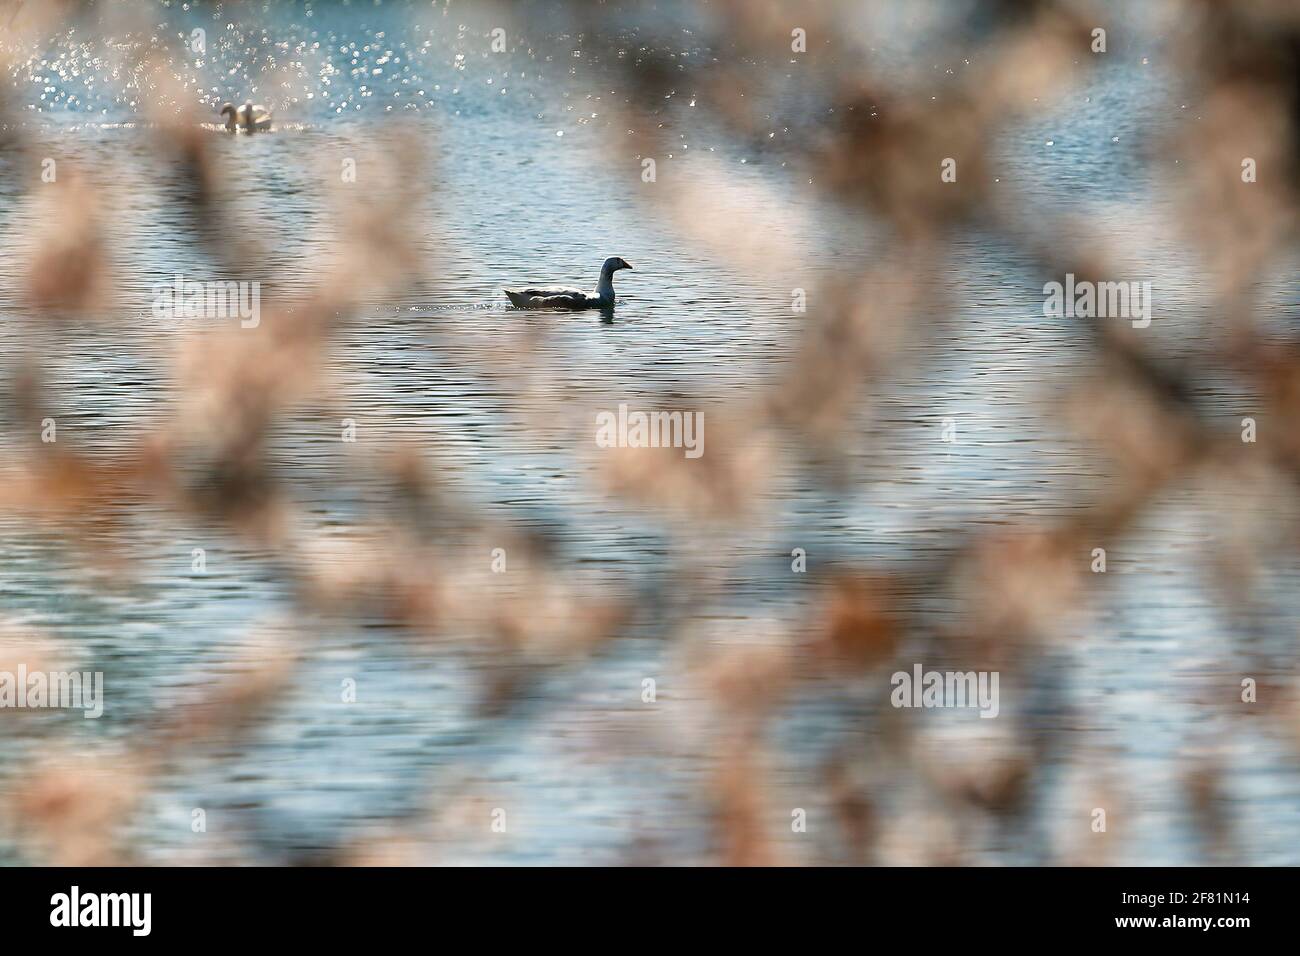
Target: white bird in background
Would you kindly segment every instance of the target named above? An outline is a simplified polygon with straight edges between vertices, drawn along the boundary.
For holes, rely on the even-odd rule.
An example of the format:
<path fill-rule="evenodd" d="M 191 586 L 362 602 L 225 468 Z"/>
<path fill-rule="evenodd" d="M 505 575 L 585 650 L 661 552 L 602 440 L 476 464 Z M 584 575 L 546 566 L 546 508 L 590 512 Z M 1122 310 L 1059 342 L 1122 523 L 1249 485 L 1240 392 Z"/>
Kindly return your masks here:
<path fill-rule="evenodd" d="M 561 309 L 576 310 L 597 308 L 602 309 L 612 309 L 615 301 L 613 282 L 613 272 L 623 269 L 631 270 L 632 266 L 620 257 L 610 257 L 603 263 L 597 287 L 594 293 L 572 288 L 558 287 L 531 287 L 520 289 L 504 289 L 506 294 L 515 307 L 522 309 Z"/>
<path fill-rule="evenodd" d="M 233 132 L 240 130 L 251 132 L 269 131 L 271 126 L 271 113 L 264 106 L 254 105 L 251 101 L 247 101 L 243 106 L 237 108 L 229 102 L 223 104 L 220 111 L 221 115 L 226 117 L 226 130 Z"/>

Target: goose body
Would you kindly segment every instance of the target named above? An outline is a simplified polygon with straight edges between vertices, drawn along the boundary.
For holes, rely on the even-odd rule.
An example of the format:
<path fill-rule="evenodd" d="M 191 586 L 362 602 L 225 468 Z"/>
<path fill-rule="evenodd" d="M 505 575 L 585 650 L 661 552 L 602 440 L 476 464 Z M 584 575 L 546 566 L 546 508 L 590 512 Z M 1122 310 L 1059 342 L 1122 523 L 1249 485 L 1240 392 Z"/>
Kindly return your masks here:
<path fill-rule="evenodd" d="M 247 101 L 244 105 L 237 107 L 230 103 L 224 103 L 220 111 L 222 116 L 226 117 L 226 129 L 231 132 L 243 131 L 248 132 L 260 132 L 269 131 L 271 127 L 271 113 L 264 106 L 254 105 L 251 101 Z"/>
<path fill-rule="evenodd" d="M 543 286 L 504 290 L 513 305 L 520 309 L 564 309 L 571 310 L 594 309 L 612 309 L 615 301 L 613 282 L 613 272 L 633 268 L 621 257 L 611 257 L 606 260 L 602 267 L 596 290 L 592 292 L 566 287 L 549 287 Z"/>

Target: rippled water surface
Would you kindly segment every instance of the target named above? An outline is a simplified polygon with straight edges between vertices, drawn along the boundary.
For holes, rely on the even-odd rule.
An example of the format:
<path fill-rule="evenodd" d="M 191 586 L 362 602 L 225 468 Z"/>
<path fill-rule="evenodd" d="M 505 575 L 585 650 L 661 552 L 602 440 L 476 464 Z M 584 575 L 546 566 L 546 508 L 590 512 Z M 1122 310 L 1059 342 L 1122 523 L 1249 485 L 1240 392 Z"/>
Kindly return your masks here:
<path fill-rule="evenodd" d="M 791 310 L 792 293 L 859 273 L 888 253 L 883 232 L 856 223 L 783 158 L 779 115 L 768 142 L 737 142 L 707 121 L 683 88 L 672 108 L 682 141 L 650 185 L 610 142 L 609 99 L 582 51 L 567 65 L 538 54 L 528 35 L 489 55 L 484 24 L 461 25 L 454 6 L 273 4 L 254 27 L 229 28 L 236 12 L 200 5 L 148 7 L 147 21 L 177 49 L 193 24 L 206 24 L 208 45 L 187 92 L 208 110 L 246 95 L 274 106 L 280 127 L 265 137 L 211 135 L 214 158 L 251 226 L 264 302 L 291 305 L 330 268 L 333 209 L 320 181 L 349 156 L 363 157 L 354 189 L 367 189 L 364 151 L 399 123 L 412 134 L 402 147 L 422 152 L 421 279 L 393 299 L 367 302 L 331 347 L 332 403 L 303 408 L 277 425 L 273 457 L 294 467 L 293 498 L 321 535 L 346 537 L 383 488 L 341 480 L 339 429 L 349 417 L 363 436 L 416 437 L 436 449 L 438 464 L 488 516 L 554 533 L 562 561 L 614 591 L 651 587 L 674 563 L 672 522 L 609 494 L 572 440 L 586 422 L 539 422 L 557 392 L 593 411 L 624 402 L 651 408 L 683 395 L 702 407 L 744 402 L 783 376 L 809 315 Z M 468 789 L 515 808 L 524 838 L 500 846 L 455 842 L 442 861 L 617 862 L 644 840 L 662 860 L 690 862 L 707 843 L 692 758 L 673 752 L 676 655 L 648 625 L 583 665 L 555 672 L 528 693 L 538 700 L 496 720 L 482 718 L 464 659 L 428 655 L 383 626 L 343 627 L 321 622 L 318 649 L 280 690 L 283 704 L 239 761 L 199 766 L 152 793 L 132 824 L 144 860 L 234 861 L 251 845 L 265 863 L 310 858 L 345 832 L 363 843 L 372 827 L 402 826 L 419 843 L 429 796 Z M 769 516 L 690 558 L 726 580 L 728 600 L 696 622 L 738 640 L 777 619 L 797 628 L 808 622 L 801 589 L 789 586 L 790 549 L 807 548 L 811 572 L 841 561 L 923 562 L 957 526 L 988 527 L 1069 514 L 1079 489 L 1107 480 L 1109 464 L 1052 409 L 1086 370 L 1086 334 L 1075 320 L 1043 317 L 1042 274 L 993 230 L 962 231 L 933 270 L 943 289 L 938 341 L 918 335 L 905 366 L 863 413 L 863 434 L 837 487 L 812 481 L 793 442 L 770 455 Z M 4 738 L 2 757 L 14 766 L 62 733 L 91 745 L 131 736 L 152 711 L 224 667 L 250 627 L 294 607 L 272 559 L 223 531 L 141 504 L 130 510 L 130 569 L 119 569 L 90 532 L 71 549 L 13 518 L 0 533 L 0 600 L 11 622 L 50 632 L 88 669 L 104 670 L 113 703 L 101 721 L 41 714 Z M 1198 557 L 1216 532 L 1194 483 L 1175 489 L 1111 558 L 1109 586 L 1043 666 L 1060 672 L 1061 698 L 1008 704 L 1040 727 L 1107 754 L 1101 762 L 1135 802 L 1120 862 L 1184 864 L 1201 860 L 1177 778 L 1178 759 L 1212 735 L 1188 701 L 1238 685 L 1220 655 L 1235 626 L 1204 594 Z M 39 343 L 60 433 L 103 453 L 153 428 L 176 389 L 173 349 L 196 323 L 153 316 L 153 287 L 174 277 L 225 278 L 178 195 L 184 188 L 103 43 L 66 35 L 7 78 L 26 127 L 59 163 L 101 175 L 110 206 L 121 323 L 63 327 Z M 1136 20 L 1141 52 L 1127 50 L 1124 68 L 1087 76 L 1050 110 L 1010 129 L 1000 144 L 994 202 L 1009 218 L 1061 211 L 1107 234 L 1114 254 L 1159 291 L 1153 331 L 1172 353 L 1195 348 L 1214 314 L 1198 264 L 1179 242 L 1147 157 L 1191 113 L 1165 68 L 1161 35 Z M 1234 737 L 1229 778 L 1242 862 L 1296 863 L 1300 778 L 1283 742 L 1263 730 Z M 773 778 L 805 804 L 815 768 L 833 752 L 867 746 L 875 714 L 847 682 L 793 699 L 771 731 L 783 754 Z M 700 193 L 690 217 L 721 222 L 741 205 L 794 253 L 757 269 L 722 249 L 683 240 L 679 209 L 646 202 L 643 191 L 710 182 L 720 170 L 731 188 Z M 501 287 L 539 280 L 586 286 L 609 255 L 626 257 L 615 314 L 526 314 L 510 308 Z M 19 262 L 41 211 L 32 156 L 0 153 L 0 227 L 7 261 Z M 19 268 L 0 273 L 0 345 L 9 375 L 32 344 Z M 1089 785 L 1065 769 L 1042 780 L 1037 823 L 1055 844 Z M 1261 612 L 1278 631 L 1295 631 L 1295 568 L 1269 569 Z M 1251 412 L 1253 399 L 1226 373 L 1198 398 L 1229 423 Z M 535 394 L 505 387 L 491 368 L 506 353 L 539 369 Z M 997 862 L 1037 862 L 1018 836 L 972 835 Z M 1296 305 L 1296 286 L 1279 278 L 1265 293 L 1273 322 Z M 0 455 L 28 454 L 27 423 L 5 420 Z M 643 676 L 657 675 L 667 707 L 648 714 L 638 700 Z M 188 826 L 191 806 L 207 807 L 212 840 L 197 849 Z M 978 749 L 965 724 L 927 745 Z M 338 685 L 353 677 L 362 689 L 354 706 L 338 706 Z M 919 808 L 899 825 L 930 826 L 941 809 Z M 206 549 L 208 573 L 190 574 L 193 547 Z M 943 419 L 957 421 L 958 443 L 938 441 Z M 451 548 L 446 563 L 488 559 Z M 877 55 L 908 60 L 904 42 Z M 629 24 L 628 50 L 643 39 Z"/>

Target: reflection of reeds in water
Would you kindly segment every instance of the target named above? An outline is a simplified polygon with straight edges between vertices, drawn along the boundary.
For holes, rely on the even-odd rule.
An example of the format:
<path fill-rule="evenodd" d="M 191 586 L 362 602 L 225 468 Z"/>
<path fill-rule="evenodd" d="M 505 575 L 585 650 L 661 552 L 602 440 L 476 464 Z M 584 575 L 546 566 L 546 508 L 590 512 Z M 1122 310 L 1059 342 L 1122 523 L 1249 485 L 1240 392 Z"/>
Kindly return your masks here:
<path fill-rule="evenodd" d="M 645 746 L 704 769 L 689 776 L 709 827 L 695 860 L 741 864 L 796 862 L 982 862 L 963 842 L 963 833 L 1029 831 L 1034 859 L 1105 862 L 1104 837 L 1059 852 L 1032 836 L 1038 774 L 1054 761 L 1091 771 L 1106 758 L 1036 725 L 1028 709 L 1009 708 L 960 761 L 882 705 L 889 672 L 921 657 L 1003 672 L 1004 684 L 1064 709 L 1069 693 L 1050 676 L 1053 652 L 1105 577 L 1088 574 L 1089 550 L 1124 540 L 1171 488 L 1199 482 L 1211 503 L 1243 487 L 1293 494 L 1300 467 L 1300 343 L 1271 340 L 1253 322 L 1256 288 L 1295 237 L 1299 18 L 1292 5 L 1191 3 L 1180 67 L 1203 105 L 1168 187 L 1183 199 L 1184 230 L 1204 256 L 1225 321 L 1218 347 L 1173 364 L 1122 325 L 1099 327 L 1091 342 L 1091 383 L 1061 398 L 1060 414 L 1113 461 L 1112 481 L 1084 489 L 1067 519 L 951 529 L 917 563 L 847 567 L 791 596 L 787 618 L 735 620 L 725 641 L 704 625 L 728 599 L 729 575 L 713 566 L 733 535 L 768 527 L 780 442 L 801 450 L 813 481 L 843 489 L 842 450 L 862 443 L 862 417 L 906 370 L 907 342 L 944 349 L 942 268 L 952 237 L 973 223 L 996 232 L 1049 274 L 1111 275 L 1104 238 L 1046 222 L 1008 221 L 988 195 L 997 138 L 1089 67 L 1090 16 L 1082 3 L 993 4 L 960 35 L 978 65 L 932 92 L 893 86 L 833 28 L 854 4 L 832 4 L 818 15 L 792 4 L 722 3 L 714 59 L 693 63 L 664 50 L 626 58 L 606 4 L 564 5 L 626 98 L 608 150 L 629 160 L 669 153 L 673 131 L 661 108 L 674 89 L 692 88 L 711 121 L 740 139 L 761 138 L 789 56 L 769 64 L 798 24 L 817 40 L 798 60 L 799 136 L 786 139 L 781 157 L 851 215 L 888 236 L 888 253 L 873 269 L 812 290 L 805 331 L 775 385 L 707 410 L 709 453 L 695 461 L 667 448 L 592 453 L 584 426 L 558 430 L 606 489 L 665 524 L 676 548 L 666 580 L 638 589 L 597 572 L 578 575 L 544 532 L 500 526 L 435 468 L 436 450 L 406 438 L 343 463 L 357 482 L 379 482 L 386 500 L 342 535 L 326 538 L 310 528 L 291 495 L 295 463 L 271 460 L 273 429 L 307 403 L 343 406 L 330 373 L 331 354 L 352 313 L 414 282 L 437 283 L 417 244 L 437 178 L 418 138 L 396 127 L 363 150 L 364 175 L 351 187 L 321 158 L 321 188 L 336 208 L 332 247 L 310 290 L 290 303 L 269 298 L 259 327 L 178 337 L 175 393 L 147 435 L 93 453 L 70 440 L 30 444 L 26 458 L 5 463 L 0 505 L 76 544 L 84 527 L 129 537 L 121 512 L 138 502 L 220 526 L 270 554 L 302 621 L 214 678 L 199 677 L 194 697 L 161 710 L 115 752 L 86 754 L 73 745 L 5 772 L 3 811 L 24 857 L 37 862 L 128 863 L 134 855 L 121 836 L 149 786 L 184 775 L 194 759 L 235 763 L 324 627 L 379 621 L 407 637 L 414 654 L 464 659 L 477 679 L 483 740 L 535 717 L 549 675 L 574 672 L 625 636 L 650 631 L 679 649 L 692 689 L 668 738 Z M 110 225 L 113 170 L 66 170 L 55 188 L 31 187 L 45 205 L 27 266 L 30 348 L 11 360 L 9 401 L 17 427 L 32 435 L 54 398 L 41 364 L 43 335 L 112 335 L 121 253 Z M 263 250 L 199 113 L 170 107 L 185 100 L 163 63 L 141 56 L 158 144 L 187 186 L 176 194 L 214 262 L 240 276 Z M 426 816 L 382 821 L 365 838 L 342 833 L 324 858 L 340 862 L 437 861 L 441 845 L 490 838 L 479 822 L 492 803 L 474 777 L 430 791 Z M 770 726 L 787 702 L 828 689 L 851 699 L 823 732 L 844 743 L 795 793 Z M 780 237 L 749 224 L 743 205 L 726 222 L 694 216 L 691 189 L 658 188 L 639 195 L 670 207 L 683 241 L 757 269 L 782 247 Z M 482 372 L 539 420 L 589 422 L 589 398 L 570 401 L 542 351 L 484 358 Z M 1283 536 L 1226 535 L 1210 564 L 1223 607 L 1249 620 L 1258 568 L 1294 558 L 1294 526 Z M 1258 445 L 1244 446 L 1196 401 L 1198 377 L 1224 362 L 1260 392 Z M 1187 803 L 1214 859 L 1233 858 L 1221 782 L 1213 755 L 1188 758 Z M 1296 707 L 1282 689 L 1257 711 L 1241 709 L 1231 692 L 1200 703 L 1217 714 L 1265 714 L 1298 742 Z M 1224 672 L 1273 668 L 1263 639 L 1223 649 Z M 790 806 L 826 810 L 805 848 L 789 840 Z M 487 555 L 499 546 L 509 557 L 505 575 L 447 560 L 450 551 Z M 1089 779 L 1120 816 L 1125 783 L 1096 773 Z M 627 860 L 663 860 L 653 837 L 629 837 Z M 49 650 L 18 642 L 0 649 L 35 665 Z M 1244 186 L 1240 158 L 1252 155 L 1267 174 Z M 547 28 L 523 7 L 509 10 L 540 38 Z M 959 156 L 958 182 L 941 182 L 940 161 Z M 9 103 L 5 126 L 33 156 Z M 956 609 L 936 625 L 935 603 Z M 1261 520 L 1237 500 L 1243 523 Z"/>

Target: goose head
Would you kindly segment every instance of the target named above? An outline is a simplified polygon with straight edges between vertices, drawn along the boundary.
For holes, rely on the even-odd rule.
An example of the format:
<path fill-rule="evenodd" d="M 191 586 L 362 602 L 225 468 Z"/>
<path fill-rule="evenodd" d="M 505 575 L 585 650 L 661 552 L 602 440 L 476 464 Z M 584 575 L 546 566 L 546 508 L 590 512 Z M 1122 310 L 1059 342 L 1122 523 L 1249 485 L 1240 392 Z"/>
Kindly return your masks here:
<path fill-rule="evenodd" d="M 228 102 L 222 104 L 219 114 L 226 118 L 226 124 L 228 128 L 234 128 L 236 121 L 236 110 L 232 103 Z"/>
<path fill-rule="evenodd" d="M 610 257 L 604 263 L 601 271 L 610 274 L 616 271 L 625 269 L 630 270 L 633 268 L 627 261 L 620 257 Z"/>

